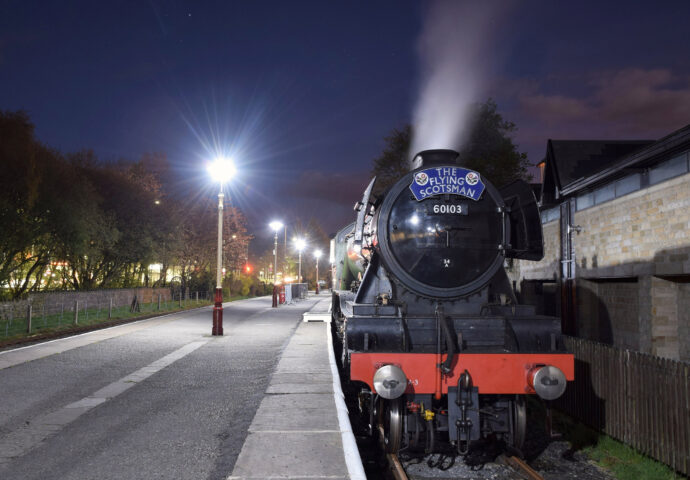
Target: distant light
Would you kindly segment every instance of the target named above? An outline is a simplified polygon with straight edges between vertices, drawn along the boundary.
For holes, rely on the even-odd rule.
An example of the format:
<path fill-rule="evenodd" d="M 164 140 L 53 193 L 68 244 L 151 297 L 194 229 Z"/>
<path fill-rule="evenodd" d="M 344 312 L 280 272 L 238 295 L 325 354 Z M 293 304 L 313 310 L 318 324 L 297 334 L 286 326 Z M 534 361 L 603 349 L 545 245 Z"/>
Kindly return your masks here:
<path fill-rule="evenodd" d="M 419 216 L 418 218 L 417 214 L 413 214 L 409 219 L 411 224 L 415 226 L 419 224 Z"/>
<path fill-rule="evenodd" d="M 160 200 L 156 200 L 153 202 L 157 205 L 160 205 L 161 201 L 160 203 Z"/>
<path fill-rule="evenodd" d="M 236 239 L 237 237 L 236 233 L 235 235 L 234 233 L 232 236 L 232 239 Z"/>
<path fill-rule="evenodd" d="M 279 221 L 276 220 L 269 223 L 270 228 L 276 232 L 282 228 L 283 226 L 283 224 Z"/>
<path fill-rule="evenodd" d="M 321 250 L 316 250 L 314 253 L 315 258 L 319 259 L 322 254 Z"/>
<path fill-rule="evenodd" d="M 297 250 L 301 252 L 306 246 L 306 242 L 304 239 L 300 238 L 295 241 L 295 246 Z"/>
<path fill-rule="evenodd" d="M 251 264 L 250 266 L 248 263 L 245 267 L 245 269 L 246 273 L 250 273 L 252 270 Z"/>
<path fill-rule="evenodd" d="M 212 163 L 207 166 L 207 169 L 212 178 L 222 184 L 230 180 L 236 173 L 236 168 L 232 160 L 224 157 L 219 157 Z"/>

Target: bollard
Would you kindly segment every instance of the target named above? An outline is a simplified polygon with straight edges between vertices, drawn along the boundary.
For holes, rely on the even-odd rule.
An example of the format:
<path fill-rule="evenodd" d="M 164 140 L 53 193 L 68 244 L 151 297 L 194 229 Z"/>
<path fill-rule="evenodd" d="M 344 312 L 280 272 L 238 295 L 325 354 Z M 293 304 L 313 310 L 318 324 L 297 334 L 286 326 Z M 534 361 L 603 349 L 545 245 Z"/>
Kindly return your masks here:
<path fill-rule="evenodd" d="M 196 298 L 195 299 L 197 304 L 199 301 L 199 293 L 200 292 L 196 291 L 195 296 Z"/>
<path fill-rule="evenodd" d="M 74 324 L 77 325 L 78 323 L 78 312 L 79 302 L 77 301 L 75 301 L 74 306 Z"/>
<path fill-rule="evenodd" d="M 27 333 L 31 334 L 32 326 L 32 306 L 30 303 L 27 308 Z"/>
<path fill-rule="evenodd" d="M 109 300 L 109 305 L 108 318 L 109 320 L 112 318 L 112 314 L 113 300 L 111 296 Z"/>

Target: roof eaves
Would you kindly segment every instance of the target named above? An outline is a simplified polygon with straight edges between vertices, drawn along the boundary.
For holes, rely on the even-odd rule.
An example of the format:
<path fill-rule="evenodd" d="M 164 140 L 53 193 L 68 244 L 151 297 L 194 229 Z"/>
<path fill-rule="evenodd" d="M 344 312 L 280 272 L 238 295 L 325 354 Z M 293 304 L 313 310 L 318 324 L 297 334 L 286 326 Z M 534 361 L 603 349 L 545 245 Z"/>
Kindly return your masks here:
<path fill-rule="evenodd" d="M 613 165 L 600 171 L 593 175 L 588 177 L 583 177 L 571 183 L 560 190 L 560 195 L 565 196 L 570 195 L 579 191 L 589 186 L 600 182 L 622 170 L 629 168 L 637 164 L 653 158 L 690 141 L 690 125 L 689 125 L 678 130 L 650 145 L 624 158 Z"/>

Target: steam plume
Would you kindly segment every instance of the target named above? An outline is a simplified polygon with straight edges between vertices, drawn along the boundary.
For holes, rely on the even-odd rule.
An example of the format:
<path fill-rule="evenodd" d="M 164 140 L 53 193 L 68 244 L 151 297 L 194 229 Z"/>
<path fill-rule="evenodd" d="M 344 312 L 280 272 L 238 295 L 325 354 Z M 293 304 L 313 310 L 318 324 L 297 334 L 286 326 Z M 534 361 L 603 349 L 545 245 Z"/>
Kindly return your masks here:
<path fill-rule="evenodd" d="M 469 104 L 482 100 L 486 93 L 482 85 L 487 79 L 494 54 L 490 49 L 490 41 L 499 24 L 499 4 L 505 12 L 506 2 L 484 1 L 436 1 L 432 3 L 427 13 L 417 47 L 421 72 L 420 94 L 414 113 L 414 131 L 411 155 L 423 150 L 445 148 L 459 150 L 467 131 L 467 115 Z"/>

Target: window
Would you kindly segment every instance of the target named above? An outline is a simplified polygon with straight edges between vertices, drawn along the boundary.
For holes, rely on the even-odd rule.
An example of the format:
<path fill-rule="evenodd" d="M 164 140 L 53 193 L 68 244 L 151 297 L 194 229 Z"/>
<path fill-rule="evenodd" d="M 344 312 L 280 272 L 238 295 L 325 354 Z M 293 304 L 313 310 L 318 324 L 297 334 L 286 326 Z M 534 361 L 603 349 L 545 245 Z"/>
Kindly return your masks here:
<path fill-rule="evenodd" d="M 557 219 L 560 218 L 560 207 L 556 207 L 547 210 L 543 210 L 541 213 L 541 219 L 542 223 L 547 223 Z"/>
<path fill-rule="evenodd" d="M 594 200 L 593 193 L 585 193 L 587 194 L 582 194 L 578 196 L 576 202 L 576 206 L 577 210 L 582 210 L 590 207 L 594 204 Z"/>
<path fill-rule="evenodd" d="M 594 204 L 599 204 L 605 202 L 614 198 L 615 196 L 615 191 L 614 184 L 608 184 L 600 187 L 593 191 L 594 199 Z"/>
<path fill-rule="evenodd" d="M 633 174 L 618 180 L 615 183 L 615 193 L 616 197 L 619 197 L 640 189 L 641 181 L 641 174 Z"/>
<path fill-rule="evenodd" d="M 661 163 L 649 171 L 650 184 L 655 184 L 687 172 L 688 168 L 686 155 L 685 153 L 681 155 Z"/>

